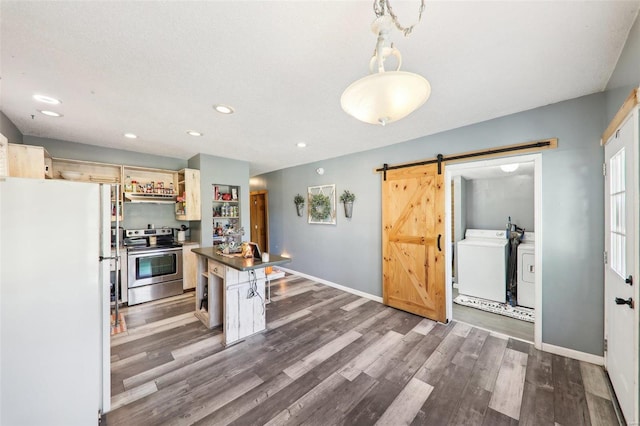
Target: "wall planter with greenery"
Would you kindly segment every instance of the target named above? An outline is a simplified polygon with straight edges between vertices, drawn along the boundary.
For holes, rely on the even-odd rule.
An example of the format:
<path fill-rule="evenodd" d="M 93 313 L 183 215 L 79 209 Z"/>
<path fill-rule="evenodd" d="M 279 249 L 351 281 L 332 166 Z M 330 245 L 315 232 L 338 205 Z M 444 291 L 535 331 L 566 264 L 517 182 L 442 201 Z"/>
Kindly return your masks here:
<path fill-rule="evenodd" d="M 295 194 L 297 195 L 294 198 L 294 203 L 296 207 L 296 211 L 298 216 L 301 217 L 303 216 L 303 212 L 304 208 L 305 200 L 303 196 L 299 194 Z"/>
<path fill-rule="evenodd" d="M 356 198 L 355 194 L 351 193 L 349 190 L 345 190 L 341 195 L 340 198 L 340 202 L 344 203 L 345 217 L 347 218 L 351 218 L 352 216 L 353 206 L 353 202 L 354 202 Z"/>

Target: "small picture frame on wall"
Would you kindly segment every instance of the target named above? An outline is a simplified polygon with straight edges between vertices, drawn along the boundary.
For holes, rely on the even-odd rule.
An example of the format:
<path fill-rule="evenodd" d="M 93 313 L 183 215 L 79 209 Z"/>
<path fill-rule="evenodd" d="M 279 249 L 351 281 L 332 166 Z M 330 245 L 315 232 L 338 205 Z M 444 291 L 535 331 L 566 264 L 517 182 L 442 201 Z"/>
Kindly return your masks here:
<path fill-rule="evenodd" d="M 336 225 L 336 197 L 335 184 L 325 185 L 308 187 L 308 224 L 323 224 Z"/>

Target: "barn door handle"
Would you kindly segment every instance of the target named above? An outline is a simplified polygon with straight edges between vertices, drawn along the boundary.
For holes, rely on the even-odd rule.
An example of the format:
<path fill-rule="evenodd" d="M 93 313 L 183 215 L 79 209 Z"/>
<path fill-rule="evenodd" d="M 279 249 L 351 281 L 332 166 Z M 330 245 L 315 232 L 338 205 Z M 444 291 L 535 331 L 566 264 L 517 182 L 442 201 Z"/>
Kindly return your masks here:
<path fill-rule="evenodd" d="M 437 240 L 437 245 L 438 251 L 442 252 L 440 243 L 441 239 L 441 236 L 443 235 L 439 234 Z"/>
<path fill-rule="evenodd" d="M 615 303 L 618 305 L 629 305 L 629 306 L 632 310 L 634 306 L 632 298 L 630 297 L 627 299 L 626 300 L 618 297 L 615 298 Z"/>

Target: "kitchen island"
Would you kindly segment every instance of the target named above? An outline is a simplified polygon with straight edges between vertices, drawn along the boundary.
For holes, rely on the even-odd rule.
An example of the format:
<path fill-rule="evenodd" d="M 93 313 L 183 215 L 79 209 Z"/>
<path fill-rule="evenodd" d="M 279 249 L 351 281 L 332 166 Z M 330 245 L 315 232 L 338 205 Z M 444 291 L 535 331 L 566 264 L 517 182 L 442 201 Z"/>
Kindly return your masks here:
<path fill-rule="evenodd" d="M 263 262 L 259 259 L 219 254 L 217 248 L 209 247 L 207 248 L 195 248 L 191 251 L 198 256 L 198 276 L 196 288 L 196 299 L 195 314 L 208 328 L 212 328 L 223 325 L 223 343 L 227 346 L 239 342 L 248 336 L 263 331 L 266 327 L 265 288 L 267 277 L 265 268 L 289 263 L 291 259 L 271 254 L 268 262 Z"/>

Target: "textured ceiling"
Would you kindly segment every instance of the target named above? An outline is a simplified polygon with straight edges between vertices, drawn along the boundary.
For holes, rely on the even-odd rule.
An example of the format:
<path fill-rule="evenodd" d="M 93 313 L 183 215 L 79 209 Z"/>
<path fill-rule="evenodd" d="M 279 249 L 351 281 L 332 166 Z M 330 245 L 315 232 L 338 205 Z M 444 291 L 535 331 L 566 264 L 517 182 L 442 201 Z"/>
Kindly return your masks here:
<path fill-rule="evenodd" d="M 203 1 L 199 2 L 147 1 L 5 1 L 0 2 L 2 91 L 0 97 L 2 110 L 24 134 L 181 158 L 201 153 L 249 161 L 252 175 L 291 166 L 383 146 L 604 90 L 640 6 L 640 2 L 604 1 L 427 1 L 424 18 L 408 39 L 394 31 L 392 40 L 403 55 L 403 70 L 419 73 L 431 81 L 432 96 L 422 108 L 403 120 L 383 127 L 360 123 L 343 112 L 339 102 L 342 91 L 353 81 L 365 75 L 376 40 L 369 27 L 374 18 L 371 1 Z M 50 107 L 65 115 L 61 118 L 45 117 L 35 111 L 44 107 L 31 98 L 37 92 L 62 99 L 62 106 Z M 416 21 L 419 1 L 390 1 L 401 21 L 407 25 Z M 211 109 L 216 102 L 234 106 L 236 114 L 222 116 Z M 191 129 L 205 133 L 200 139 L 185 134 Z M 139 135 L 137 140 L 124 139 L 125 131 Z M 296 148 L 297 142 L 307 142 L 307 149 Z"/>

